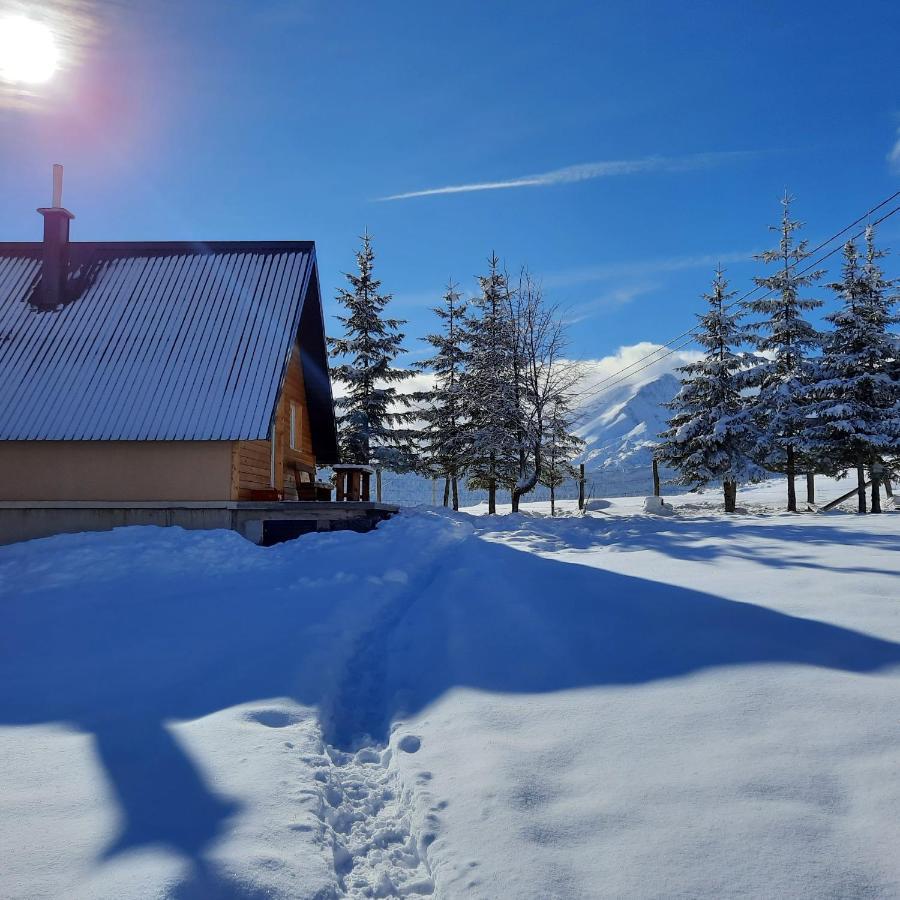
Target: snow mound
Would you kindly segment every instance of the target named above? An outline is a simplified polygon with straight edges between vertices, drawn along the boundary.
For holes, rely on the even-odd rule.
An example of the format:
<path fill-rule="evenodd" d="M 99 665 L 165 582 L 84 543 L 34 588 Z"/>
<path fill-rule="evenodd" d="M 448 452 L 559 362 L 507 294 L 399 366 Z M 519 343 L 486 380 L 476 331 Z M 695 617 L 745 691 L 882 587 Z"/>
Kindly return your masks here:
<path fill-rule="evenodd" d="M 643 512 L 648 514 L 661 515 L 665 516 L 674 514 L 674 508 L 665 502 L 662 497 L 650 495 L 645 498 L 643 504 Z"/>

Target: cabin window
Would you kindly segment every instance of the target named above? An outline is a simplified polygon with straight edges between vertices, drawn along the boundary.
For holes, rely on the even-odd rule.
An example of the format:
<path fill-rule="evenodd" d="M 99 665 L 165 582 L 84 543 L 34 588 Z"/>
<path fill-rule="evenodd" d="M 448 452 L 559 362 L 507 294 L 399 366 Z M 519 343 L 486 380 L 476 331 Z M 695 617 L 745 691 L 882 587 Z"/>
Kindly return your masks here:
<path fill-rule="evenodd" d="M 300 412 L 294 402 L 290 402 L 290 449 L 295 450 L 299 450 L 300 436 Z"/>

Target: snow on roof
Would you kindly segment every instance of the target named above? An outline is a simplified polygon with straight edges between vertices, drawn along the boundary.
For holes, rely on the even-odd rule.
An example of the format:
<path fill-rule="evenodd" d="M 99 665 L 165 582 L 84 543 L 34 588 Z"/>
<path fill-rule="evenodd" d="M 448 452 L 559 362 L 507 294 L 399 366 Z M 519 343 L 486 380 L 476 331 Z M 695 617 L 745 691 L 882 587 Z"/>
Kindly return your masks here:
<path fill-rule="evenodd" d="M 288 360 L 301 326 L 318 334 L 300 335 L 304 365 L 312 364 L 310 407 L 326 432 L 333 419 L 313 242 L 157 243 L 72 243 L 65 303 L 53 311 L 40 311 L 30 301 L 40 276 L 41 244 L 0 244 L 0 440 L 226 440 L 266 438 Z"/>

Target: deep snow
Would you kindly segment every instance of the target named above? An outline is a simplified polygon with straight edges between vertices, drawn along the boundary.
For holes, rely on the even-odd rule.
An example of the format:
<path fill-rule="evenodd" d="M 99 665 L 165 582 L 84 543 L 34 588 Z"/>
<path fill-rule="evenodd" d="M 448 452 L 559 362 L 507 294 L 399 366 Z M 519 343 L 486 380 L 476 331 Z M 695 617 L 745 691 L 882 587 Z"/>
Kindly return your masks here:
<path fill-rule="evenodd" d="M 365 534 L 311 535 L 271 549 L 257 548 L 230 533 L 148 528 L 56 537 L 0 549 L 0 896 L 69 898 L 435 896 L 491 898 L 666 897 L 894 897 L 900 892 L 897 702 L 900 698 L 900 516 L 792 515 L 762 511 L 782 501 L 782 483 L 740 492 L 748 514 L 726 517 L 710 512 L 718 494 L 675 497 L 673 516 L 644 515 L 641 498 L 608 501 L 587 517 L 548 518 L 535 512 L 497 518 L 418 509 Z"/>

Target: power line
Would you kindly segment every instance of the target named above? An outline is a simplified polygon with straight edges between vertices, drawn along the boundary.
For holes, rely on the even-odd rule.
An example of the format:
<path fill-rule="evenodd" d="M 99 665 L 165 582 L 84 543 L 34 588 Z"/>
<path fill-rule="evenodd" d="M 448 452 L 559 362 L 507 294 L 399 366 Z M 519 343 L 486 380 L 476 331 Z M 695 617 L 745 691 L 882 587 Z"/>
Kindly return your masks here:
<path fill-rule="evenodd" d="M 589 390 L 578 394 L 572 399 L 592 398 L 603 393 L 641 371 L 657 363 L 690 344 L 696 330 L 697 325 L 670 340 L 656 349 L 607 376 Z M 806 259 L 842 236 L 848 231 L 899 196 L 900 189 L 810 251 Z M 840 250 L 839 245 L 797 273 L 798 275 L 806 273 L 820 264 Z M 725 307 L 729 309 L 744 302 L 762 288 L 758 285 Z M 900 205 L 870 224 L 874 227 L 900 210 Z M 849 239 L 855 239 L 866 233 L 864 229 Z M 763 299 L 774 293 L 773 288 L 758 299 Z M 647 359 L 652 360 L 640 366 L 637 365 Z M 790 264 L 789 269 L 795 267 L 799 262 Z"/>
<path fill-rule="evenodd" d="M 670 352 L 662 353 L 668 347 L 672 347 L 676 342 L 689 337 L 695 333 L 696 325 L 667 341 L 655 350 L 645 354 L 627 365 L 608 375 L 595 385 L 590 390 L 578 395 L 578 397 L 587 396 L 595 396 L 603 391 L 596 390 L 615 378 L 618 385 L 621 380 L 617 377 L 647 359 L 660 353 L 659 359 L 652 362 L 659 362 L 686 345 L 685 343 L 673 348 Z M 852 228 L 895 199 L 900 196 L 900 191 L 895 191 L 891 196 L 886 198 L 865 212 L 857 219 L 819 244 L 809 251 L 809 256 L 816 254 L 823 248 L 844 235 Z M 724 308 L 729 309 L 734 306 L 747 300 L 760 289 L 759 284 L 742 296 L 733 301 Z M 889 213 L 871 224 L 876 225 L 893 215 L 898 209 L 894 209 Z M 628 374 L 633 375 L 650 367 L 648 366 L 643 366 Z M 836 251 L 834 250 L 818 262 L 824 261 Z M 791 269 L 795 266 L 799 265 L 799 262 L 793 262 L 787 269 Z M 865 232 L 860 232 L 853 236 L 856 238 Z M 806 273 L 812 266 L 802 270 Z M 773 292 L 770 291 L 763 296 L 768 296 Z M 818 263 L 813 263 L 813 266 L 818 265 Z M 690 343 L 689 339 L 686 343 Z"/>
<path fill-rule="evenodd" d="M 666 352 L 657 358 L 650 361 L 617 379 L 610 384 L 604 383 L 619 373 L 614 373 L 603 381 L 604 386 L 599 389 L 586 392 L 576 396 L 580 398 L 592 398 L 608 391 L 617 385 L 626 381 L 639 372 L 651 367 L 676 352 L 688 346 L 693 339 L 689 336 L 693 332 L 687 332 L 681 337 L 688 337 L 676 346 L 671 346 L 678 338 L 673 339 L 670 345 L 663 345 L 671 347 Z M 841 247 L 837 246 L 796 274 L 801 275 L 816 267 L 839 251 Z M 894 208 L 871 224 L 874 227 L 900 211 L 900 205 Z M 587 411 L 583 411 L 574 420 L 575 424 L 584 420 L 587 416 Z M 743 297 L 724 307 L 729 309 L 738 303 L 742 302 Z M 855 234 L 851 239 L 856 239 L 864 235 L 865 229 Z M 774 293 L 774 288 L 759 298 L 762 299 Z M 649 354 L 641 359 L 646 359 Z M 857 224 L 859 220 L 852 224 Z"/>

